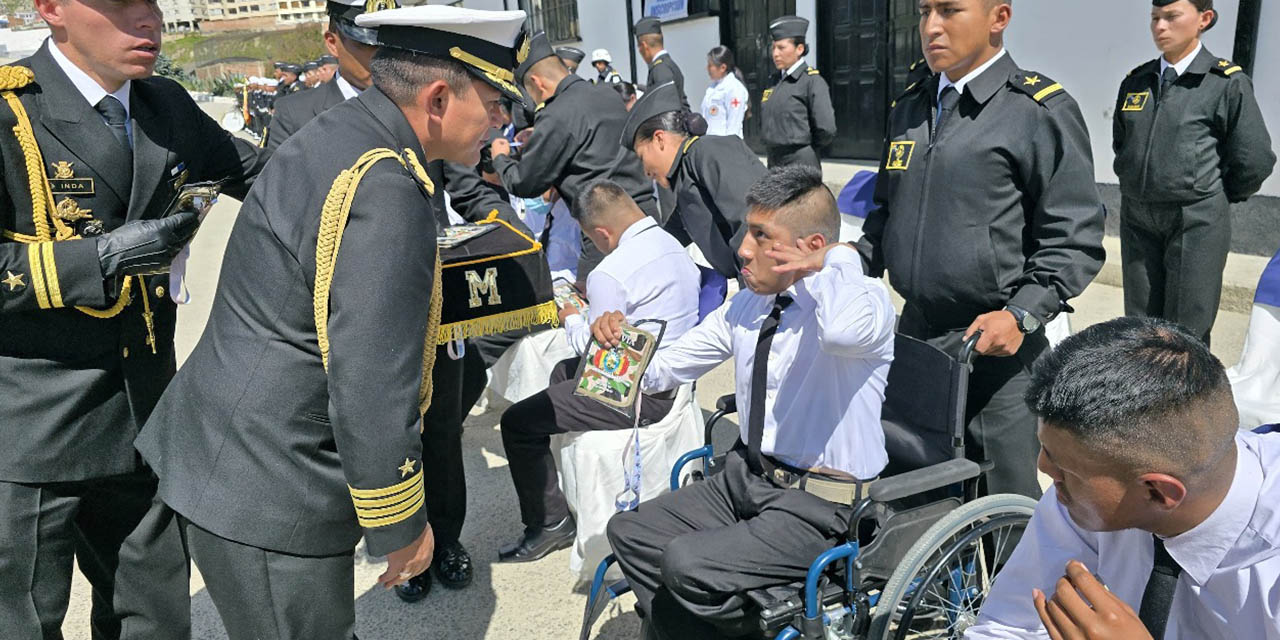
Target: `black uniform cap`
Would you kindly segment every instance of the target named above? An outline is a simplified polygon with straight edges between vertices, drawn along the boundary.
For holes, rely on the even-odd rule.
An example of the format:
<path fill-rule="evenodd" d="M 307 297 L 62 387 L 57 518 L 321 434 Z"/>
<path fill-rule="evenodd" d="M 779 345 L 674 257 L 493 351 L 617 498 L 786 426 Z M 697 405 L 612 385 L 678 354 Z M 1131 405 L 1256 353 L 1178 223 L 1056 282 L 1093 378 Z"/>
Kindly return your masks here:
<path fill-rule="evenodd" d="M 550 57 L 556 56 L 545 33 L 540 31 L 528 38 L 517 55 L 517 65 L 514 71 L 516 84 L 523 85 L 528 72 L 537 62 Z"/>
<path fill-rule="evenodd" d="M 784 16 L 775 20 L 769 25 L 769 29 L 771 37 L 773 41 L 790 38 L 805 38 L 809 24 L 808 20 L 804 18 L 796 16 Z"/>
<path fill-rule="evenodd" d="M 321 65 L 335 65 L 339 64 L 338 59 L 334 56 L 330 54 L 324 54 L 316 61 Z"/>
<path fill-rule="evenodd" d="M 276 69 L 283 69 L 286 65 L 288 63 L 277 61 L 273 63 L 273 67 Z"/>
<path fill-rule="evenodd" d="M 634 29 L 636 36 L 651 34 L 662 34 L 662 23 L 660 19 L 652 16 L 646 16 L 636 22 Z"/>
<path fill-rule="evenodd" d="M 585 59 L 586 55 L 583 51 L 575 47 L 563 46 L 555 49 L 556 55 L 561 58 L 572 61 L 575 63 L 580 63 Z"/>
<path fill-rule="evenodd" d="M 656 87 L 651 91 L 647 91 L 633 106 L 625 122 L 622 134 L 621 144 L 628 149 L 634 151 L 635 136 L 640 126 L 651 118 L 669 112 L 683 111 L 684 109 L 678 90 L 674 82 L 668 82 Z"/>
<path fill-rule="evenodd" d="M 303 72 L 308 72 L 318 70 L 319 66 L 320 66 L 318 62 L 314 61 L 310 61 L 305 63 L 302 67 Z"/>
<path fill-rule="evenodd" d="M 334 20 L 341 34 L 348 38 L 364 44 L 373 46 L 377 46 L 376 29 L 357 26 L 355 22 L 356 17 L 367 12 L 398 8 L 400 6 L 397 0 L 328 0 L 326 4 L 326 11 Z"/>
<path fill-rule="evenodd" d="M 292 73 L 296 75 L 302 72 L 302 66 L 297 64 L 291 63 L 286 63 L 281 66 L 281 70 L 285 72 Z"/>
<path fill-rule="evenodd" d="M 1207 10 L 1214 10 L 1214 15 L 1212 20 L 1206 30 L 1213 28 L 1216 24 L 1218 20 L 1218 14 L 1211 1 L 1206 9 Z M 1179 1 L 1180 0 L 1152 0 L 1153 6 L 1160 7 L 1164 7 Z"/>

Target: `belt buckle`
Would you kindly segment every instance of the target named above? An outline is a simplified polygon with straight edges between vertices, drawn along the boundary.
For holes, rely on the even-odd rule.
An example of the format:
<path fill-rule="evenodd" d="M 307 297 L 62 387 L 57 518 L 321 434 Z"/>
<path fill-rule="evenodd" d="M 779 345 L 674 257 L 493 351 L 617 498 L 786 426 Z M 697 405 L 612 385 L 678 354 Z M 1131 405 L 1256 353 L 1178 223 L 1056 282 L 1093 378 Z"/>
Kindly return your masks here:
<path fill-rule="evenodd" d="M 774 468 L 773 473 L 774 480 L 778 485 L 786 487 L 790 485 L 790 473 L 781 468 Z"/>

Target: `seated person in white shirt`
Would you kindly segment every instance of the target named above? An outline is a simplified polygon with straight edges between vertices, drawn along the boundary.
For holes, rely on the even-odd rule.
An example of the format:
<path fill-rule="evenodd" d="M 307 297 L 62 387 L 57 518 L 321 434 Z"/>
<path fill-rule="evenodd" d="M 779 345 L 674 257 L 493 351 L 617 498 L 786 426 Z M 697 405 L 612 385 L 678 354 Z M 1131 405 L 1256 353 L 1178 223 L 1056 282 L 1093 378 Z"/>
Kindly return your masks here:
<path fill-rule="evenodd" d="M 757 624 L 745 606 L 744 592 L 803 579 L 810 563 L 845 533 L 853 502 L 888 463 L 880 417 L 893 348 L 895 313 L 885 288 L 863 274 L 858 254 L 847 245 L 835 244 L 840 228 L 836 202 L 817 169 L 797 165 L 774 169 L 751 187 L 747 195 L 747 232 L 739 249 L 746 288 L 652 361 L 643 380 L 644 388 L 664 389 L 696 379 L 733 357 L 741 437 L 719 474 L 639 505 L 638 510 L 616 514 L 608 524 L 608 539 L 648 621 L 650 637 L 678 639 L 739 635 Z M 616 343 L 619 317 L 610 313 L 592 326 L 598 341 Z"/>
<path fill-rule="evenodd" d="M 1280 637 L 1280 434 L 1261 435 L 1237 431 L 1237 411 L 1223 366 L 1197 337 L 1171 321 L 1143 318 L 1121 318 L 1088 328 L 1063 342 L 1036 366 L 1026 398 L 1039 419 L 1040 468 L 1055 484 L 1044 495 L 1021 540 L 986 597 L 977 625 L 967 631 L 966 639 L 1139 640 L 1274 640 Z"/>
<path fill-rule="evenodd" d="M 618 184 L 603 178 L 587 185 L 577 199 L 577 210 L 572 212 L 587 236 L 606 256 L 587 277 L 586 288 L 590 318 L 583 318 L 571 304 L 560 311 L 568 343 L 581 357 L 592 339 L 589 321 L 607 312 L 618 312 L 632 322 L 653 318 L 668 323 L 658 354 L 693 327 L 698 320 L 699 271 L 681 244 L 646 215 Z M 500 562 L 529 562 L 572 544 L 577 529 L 560 488 L 549 436 L 558 433 L 632 428 L 633 420 L 589 398 L 573 394 L 579 358 L 562 361 L 553 370 L 548 389 L 508 407 L 501 419 L 501 433 L 525 528 L 521 538 L 500 550 Z M 641 426 L 661 421 L 672 408 L 677 384 L 646 389 L 640 414 Z"/>

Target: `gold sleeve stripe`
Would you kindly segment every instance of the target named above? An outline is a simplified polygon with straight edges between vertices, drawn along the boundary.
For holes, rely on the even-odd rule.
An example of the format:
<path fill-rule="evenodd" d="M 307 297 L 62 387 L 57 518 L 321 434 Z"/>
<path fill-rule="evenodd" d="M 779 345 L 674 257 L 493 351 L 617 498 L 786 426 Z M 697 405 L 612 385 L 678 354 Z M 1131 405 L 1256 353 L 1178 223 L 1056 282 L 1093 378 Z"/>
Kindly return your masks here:
<path fill-rule="evenodd" d="M 377 518 L 394 515 L 408 508 L 413 504 L 421 499 L 425 494 L 424 485 L 419 485 L 418 489 L 410 492 L 402 496 L 398 496 L 395 504 L 380 508 L 361 508 L 358 504 L 356 510 L 358 517 L 369 519 L 370 518 Z"/>
<path fill-rule="evenodd" d="M 1034 95 L 1034 99 L 1038 102 L 1059 91 L 1063 90 L 1062 84 L 1055 83 L 1043 89 Z"/>
<path fill-rule="evenodd" d="M 425 499 L 425 494 L 418 496 L 411 504 L 402 511 L 394 515 L 378 518 L 368 518 L 358 515 L 358 522 L 361 527 L 366 528 L 375 528 L 393 525 L 408 519 L 421 510 Z"/>
<path fill-rule="evenodd" d="M 48 291 L 51 306 L 55 308 L 61 308 L 65 306 L 61 295 L 59 278 L 58 277 L 52 242 L 43 242 L 39 244 L 43 261 L 44 277 Z"/>
<path fill-rule="evenodd" d="M 41 309 L 49 309 L 50 306 L 44 279 L 42 264 L 40 256 L 40 244 L 27 244 L 29 268 L 32 279 L 32 287 L 35 292 L 38 304 Z"/>
<path fill-rule="evenodd" d="M 358 489 L 349 486 L 349 490 L 353 498 L 368 499 L 384 498 L 396 494 L 400 493 L 412 487 L 416 484 L 420 485 L 424 483 L 423 476 L 423 472 L 420 470 L 408 479 L 395 485 L 389 487 L 378 489 Z"/>
<path fill-rule="evenodd" d="M 1242 67 L 1238 66 L 1232 66 L 1232 67 L 1223 72 L 1225 76 L 1229 76 L 1237 72 L 1242 71 Z"/>
<path fill-rule="evenodd" d="M 382 498 L 352 498 L 354 504 L 357 510 L 377 508 L 399 503 L 404 501 L 414 494 L 424 490 L 424 484 L 420 483 L 405 491 L 389 496 Z"/>

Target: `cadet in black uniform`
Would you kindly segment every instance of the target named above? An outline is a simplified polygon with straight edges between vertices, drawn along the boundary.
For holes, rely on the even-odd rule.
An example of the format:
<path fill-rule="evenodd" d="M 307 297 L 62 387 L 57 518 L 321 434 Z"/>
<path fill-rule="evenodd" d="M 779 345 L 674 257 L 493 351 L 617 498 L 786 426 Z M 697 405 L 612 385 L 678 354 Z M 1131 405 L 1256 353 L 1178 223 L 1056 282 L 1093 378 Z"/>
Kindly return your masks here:
<path fill-rule="evenodd" d="M 371 66 L 374 87 L 318 116 L 278 150 L 241 211 L 226 250 L 219 287 L 204 335 L 156 409 L 137 446 L 161 478 L 161 497 L 179 516 L 188 544 L 231 638 L 351 638 L 354 624 L 353 549 L 363 535 L 369 554 L 389 557 L 382 585 L 399 585 L 429 568 L 435 541 L 424 504 L 423 406 L 431 393 L 440 297 L 432 196 L 437 188 L 423 166 L 432 159 L 477 163 L 480 143 L 496 119 L 501 92 L 516 94 L 510 73 L 524 12 L 463 12 L 453 7 L 421 6 L 360 15 L 358 26 L 378 27 L 380 47 Z M 470 37 L 432 27 L 471 18 Z"/>
<path fill-rule="evenodd" d="M 559 57 L 571 74 L 577 74 L 579 66 L 585 58 L 585 52 L 575 47 L 563 46 L 555 48 L 555 54 Z"/>
<path fill-rule="evenodd" d="M 506 138 L 496 138 L 491 145 L 494 167 L 508 192 L 519 197 L 537 197 L 554 186 L 572 211 L 579 189 L 596 178 L 608 178 L 622 186 L 646 214 L 658 218 L 651 180 L 646 177 L 639 158 L 618 144 L 627 113 L 619 99 L 605 91 L 599 91 L 580 77 L 570 74 L 552 50 L 544 34 L 540 32 L 531 39 L 529 53 L 516 70 L 516 78 L 536 102 L 534 128 L 517 161 L 510 154 L 510 146 Z M 603 256 L 584 235 L 578 275 L 583 280 Z"/>
<path fill-rule="evenodd" d="M 1154 0 L 1151 28 L 1162 57 L 1135 68 L 1121 84 L 1113 124 L 1114 167 L 1122 193 L 1121 228 L 1125 314 L 1165 318 L 1180 323 L 1208 343 L 1220 302 L 1223 270 L 1231 244 L 1230 203 L 1245 202 L 1272 172 L 1276 158 L 1248 75 L 1229 60 L 1216 57 L 1201 44 L 1200 36 L 1218 20 L 1211 0 Z"/>
<path fill-rule="evenodd" d="M 1008 3 L 985 0 L 921 0 L 920 30 L 925 55 L 935 75 L 908 88 L 891 110 L 885 153 L 876 187 L 876 210 L 869 214 L 859 246 L 872 276 L 890 272 L 892 286 L 906 299 L 898 331 L 925 340 L 956 356 L 965 337 L 981 329 L 976 365 L 969 383 L 967 454 L 976 459 L 990 458 L 996 467 L 985 475 L 985 492 L 1038 496 L 1036 420 L 1023 400 L 1031 365 L 1048 346 L 1042 324 L 1069 307 L 1066 302 L 1080 294 L 1102 267 L 1104 210 L 1096 187 L 1088 133 L 1078 105 L 1061 86 L 1043 73 L 1021 69 L 1004 49 L 1002 35 L 1013 13 Z"/>
<path fill-rule="evenodd" d="M 769 168 L 791 164 L 806 164 L 822 170 L 818 149 L 832 142 L 837 130 L 829 87 L 816 68 L 809 67 L 803 56 L 809 52 L 804 38 L 810 21 L 796 16 L 783 16 L 770 24 L 770 33 L 773 40 L 772 59 L 781 74 L 779 81 L 773 88 L 765 90 L 761 98 L 761 136 L 767 148 L 768 164 Z"/>
<path fill-rule="evenodd" d="M 765 175 L 766 169 L 738 136 L 694 136 L 689 130 L 693 115 L 682 108 L 675 85 L 669 83 L 647 91 L 630 112 L 623 133 L 622 144 L 632 150 L 641 158 L 647 173 L 661 185 L 675 191 L 677 203 L 673 217 L 667 223 L 668 228 L 678 226 L 682 235 L 697 245 L 710 265 L 727 279 L 738 279 L 742 267 L 738 249 L 745 231 L 746 194 L 751 185 Z"/>
<path fill-rule="evenodd" d="M 684 86 L 684 76 L 680 69 L 665 48 L 660 19 L 655 17 L 647 16 L 637 21 L 634 28 L 638 50 L 649 67 L 645 86 L 650 89 L 672 81 L 677 88 L 682 106 L 686 111 L 690 110 L 689 103 Z"/>
<path fill-rule="evenodd" d="M 277 93 L 277 97 L 281 97 L 301 90 L 305 88 L 299 77 L 302 72 L 302 65 L 291 63 L 287 63 L 281 67 L 282 77 L 278 80 Z"/>
<path fill-rule="evenodd" d="M 156 489 L 155 476 L 138 459 L 132 443 L 175 370 L 174 333 L 177 313 L 166 272 L 170 261 L 197 229 L 197 216 L 184 212 L 161 219 L 180 187 L 189 182 L 227 179 L 223 190 L 242 198 L 258 168 L 257 148 L 222 131 L 175 81 L 152 76 L 163 27 L 154 3 L 143 0 L 91 4 L 75 1 L 37 4 L 53 35 L 32 56 L 0 69 L 0 90 L 10 102 L 0 105 L 0 231 L 0 523 L 0 638 L 59 638 L 70 594 L 73 560 L 93 587 L 91 622 L 94 638 L 189 638 L 189 593 L 180 541 L 173 523 L 148 515 Z M 154 48 L 139 50 L 140 37 Z"/>

